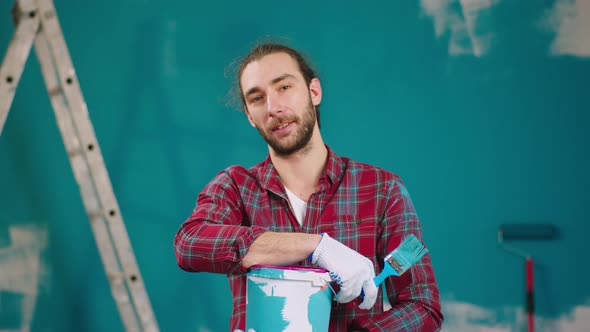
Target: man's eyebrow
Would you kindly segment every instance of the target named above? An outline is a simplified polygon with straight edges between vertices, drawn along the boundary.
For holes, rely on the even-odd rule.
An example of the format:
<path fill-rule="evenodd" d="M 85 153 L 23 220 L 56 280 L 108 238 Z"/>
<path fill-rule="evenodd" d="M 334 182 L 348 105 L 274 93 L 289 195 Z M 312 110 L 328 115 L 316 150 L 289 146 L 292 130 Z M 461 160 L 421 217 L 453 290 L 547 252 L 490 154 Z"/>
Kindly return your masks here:
<path fill-rule="evenodd" d="M 271 84 L 273 84 L 273 85 L 284 80 L 288 78 L 295 78 L 295 76 L 287 73 L 285 74 L 284 74 L 271 80 Z M 253 87 L 246 91 L 245 96 L 246 97 L 247 97 L 252 94 L 259 92 L 260 92 L 261 89 L 258 87 Z"/>
<path fill-rule="evenodd" d="M 271 81 L 272 84 L 275 84 L 279 82 L 288 78 L 295 78 L 295 76 L 290 74 L 288 74 L 286 73 L 276 78 Z"/>
<path fill-rule="evenodd" d="M 261 90 L 257 87 L 254 87 L 250 89 L 245 93 L 245 97 L 247 97 L 252 94 L 259 92 Z"/>

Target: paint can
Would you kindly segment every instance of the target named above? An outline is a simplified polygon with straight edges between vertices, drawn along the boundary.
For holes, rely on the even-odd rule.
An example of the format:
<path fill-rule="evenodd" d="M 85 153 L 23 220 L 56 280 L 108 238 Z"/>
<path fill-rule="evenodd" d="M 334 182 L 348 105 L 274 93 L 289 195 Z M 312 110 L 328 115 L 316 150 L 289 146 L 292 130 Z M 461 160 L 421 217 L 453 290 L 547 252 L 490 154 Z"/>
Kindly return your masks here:
<path fill-rule="evenodd" d="M 261 266 L 253 266 L 247 274 L 246 326 L 246 330 L 253 330 L 257 332 L 324 332 L 328 331 L 333 292 L 330 286 L 332 281 L 327 270 L 317 268 L 297 266 Z"/>

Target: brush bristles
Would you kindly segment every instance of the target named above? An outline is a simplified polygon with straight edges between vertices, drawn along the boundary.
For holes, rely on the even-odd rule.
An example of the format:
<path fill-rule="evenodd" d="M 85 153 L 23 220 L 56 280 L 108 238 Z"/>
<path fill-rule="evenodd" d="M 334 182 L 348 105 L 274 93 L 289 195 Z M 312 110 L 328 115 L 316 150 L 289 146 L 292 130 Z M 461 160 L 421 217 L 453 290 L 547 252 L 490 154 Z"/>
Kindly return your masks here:
<path fill-rule="evenodd" d="M 410 235 L 392 252 L 384 258 L 399 275 L 400 275 L 407 271 L 407 270 L 425 255 L 428 251 L 417 237 Z"/>

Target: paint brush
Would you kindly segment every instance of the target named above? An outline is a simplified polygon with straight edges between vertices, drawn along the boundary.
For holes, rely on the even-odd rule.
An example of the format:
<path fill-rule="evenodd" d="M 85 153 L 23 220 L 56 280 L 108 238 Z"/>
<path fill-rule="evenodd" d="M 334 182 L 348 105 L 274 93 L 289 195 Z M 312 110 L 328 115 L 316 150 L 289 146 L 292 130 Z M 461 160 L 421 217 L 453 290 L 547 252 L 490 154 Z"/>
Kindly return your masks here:
<path fill-rule="evenodd" d="M 402 241 L 403 242 L 384 258 L 384 269 L 374 279 L 374 283 L 378 288 L 386 278 L 392 276 L 400 276 L 408 270 L 426 254 L 429 251 L 413 233 Z M 364 292 L 361 292 L 361 298 L 364 298 Z"/>
<path fill-rule="evenodd" d="M 382 282 L 388 277 L 393 276 L 400 276 L 423 257 L 428 251 L 421 242 L 415 235 L 412 234 L 404 239 L 402 243 L 384 258 L 384 268 L 379 275 L 378 274 L 374 279 L 375 284 L 378 288 Z"/>

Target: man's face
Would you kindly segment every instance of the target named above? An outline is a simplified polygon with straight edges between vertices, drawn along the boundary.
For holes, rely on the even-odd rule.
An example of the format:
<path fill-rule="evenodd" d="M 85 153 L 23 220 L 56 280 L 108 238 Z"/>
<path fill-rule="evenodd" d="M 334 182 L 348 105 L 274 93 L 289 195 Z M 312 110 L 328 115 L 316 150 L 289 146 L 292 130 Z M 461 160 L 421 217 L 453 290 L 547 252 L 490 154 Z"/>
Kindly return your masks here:
<path fill-rule="evenodd" d="M 307 146 L 313 135 L 316 124 L 316 116 L 315 107 L 321 100 L 321 88 L 317 79 L 313 79 L 309 87 L 305 82 L 296 62 L 291 56 L 285 53 L 273 53 L 247 65 L 242 73 L 241 82 L 246 111 L 249 120 L 252 126 L 256 127 L 269 146 L 279 155 L 289 155 L 301 150 Z"/>

